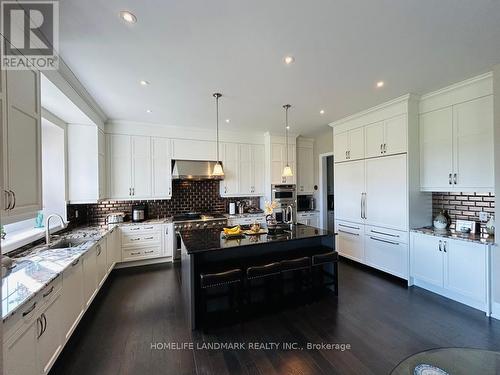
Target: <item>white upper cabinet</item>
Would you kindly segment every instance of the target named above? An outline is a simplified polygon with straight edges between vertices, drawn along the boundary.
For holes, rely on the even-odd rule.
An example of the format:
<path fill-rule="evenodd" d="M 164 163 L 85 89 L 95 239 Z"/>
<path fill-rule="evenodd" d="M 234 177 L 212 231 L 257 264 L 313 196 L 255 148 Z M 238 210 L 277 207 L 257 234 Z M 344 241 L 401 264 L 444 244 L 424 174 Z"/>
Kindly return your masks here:
<path fill-rule="evenodd" d="M 271 184 L 296 184 L 296 174 L 297 174 L 295 157 L 296 151 L 296 146 L 289 144 L 288 149 L 288 156 L 286 146 L 284 143 L 271 143 Z M 288 163 L 292 170 L 293 176 L 289 177 L 282 177 L 283 170 L 287 164 L 287 156 L 288 158 Z"/>
<path fill-rule="evenodd" d="M 164 138 L 156 138 L 152 138 L 152 159 L 153 181 L 153 196 L 158 197 L 171 198 L 172 194 L 171 163 L 171 143 L 170 139 Z"/>
<path fill-rule="evenodd" d="M 356 160 L 361 159 L 365 157 L 365 150 L 364 143 L 365 145 L 364 135 L 365 129 L 362 127 L 358 128 L 334 135 L 334 148 L 335 162 L 339 162 L 351 160 Z"/>
<path fill-rule="evenodd" d="M 109 193 L 111 199 L 128 199 L 132 197 L 132 148 L 130 136 L 126 135 L 110 134 L 108 137 L 108 145 L 109 177 Z"/>
<path fill-rule="evenodd" d="M 104 133 L 94 125 L 68 124 L 67 133 L 68 161 L 68 194 L 70 203 L 95 203 L 100 200 L 107 198 L 106 155 L 106 145 Z"/>
<path fill-rule="evenodd" d="M 369 158 L 389 155 L 407 152 L 407 126 L 406 115 L 401 115 L 390 119 L 382 121 L 366 126 L 365 131 L 365 157 Z"/>
<path fill-rule="evenodd" d="M 492 76 L 486 75 L 453 86 L 423 97 L 420 106 L 419 128 L 420 132 L 421 186 L 421 191 L 479 191 L 488 192 L 494 190 L 494 183 L 493 164 L 494 160 L 493 129 L 493 109 Z"/>
<path fill-rule="evenodd" d="M 252 168 L 253 172 L 253 191 L 254 195 L 260 196 L 264 195 L 265 189 L 265 150 L 264 145 L 252 145 L 252 158 L 253 164 Z"/>
<path fill-rule="evenodd" d="M 223 196 L 228 196 L 235 195 L 239 194 L 239 176 L 240 172 L 239 167 L 239 145 L 235 143 L 223 143 L 220 145 L 221 149 L 220 154 L 222 161 L 224 172 L 224 179 L 220 183 L 220 194 Z"/>
<path fill-rule="evenodd" d="M 252 145 L 240 145 L 239 148 L 239 192 L 243 194 L 251 194 L 253 187 L 253 160 Z"/>
<path fill-rule="evenodd" d="M 131 136 L 132 148 L 132 182 L 131 186 L 132 190 L 132 195 L 134 199 L 151 198 L 152 196 L 152 168 L 151 145 L 151 138 L 143 136 Z"/>
<path fill-rule="evenodd" d="M 179 139 L 174 139 L 172 142 L 172 159 L 177 160 L 186 160 L 215 161 L 216 157 L 216 142 L 212 141 L 195 140 Z"/>
<path fill-rule="evenodd" d="M 41 141 L 40 79 L 40 73 L 34 70 L 6 71 L 4 85 L 2 91 L 6 93 L 5 117 L 2 126 L 4 188 L 3 197 L 6 201 L 2 215 L 4 223 L 29 217 L 42 208 Z"/>
<path fill-rule="evenodd" d="M 296 161 L 297 169 L 297 194 L 314 194 L 314 158 L 313 141 L 307 141 L 299 138 L 297 142 L 297 163 Z"/>

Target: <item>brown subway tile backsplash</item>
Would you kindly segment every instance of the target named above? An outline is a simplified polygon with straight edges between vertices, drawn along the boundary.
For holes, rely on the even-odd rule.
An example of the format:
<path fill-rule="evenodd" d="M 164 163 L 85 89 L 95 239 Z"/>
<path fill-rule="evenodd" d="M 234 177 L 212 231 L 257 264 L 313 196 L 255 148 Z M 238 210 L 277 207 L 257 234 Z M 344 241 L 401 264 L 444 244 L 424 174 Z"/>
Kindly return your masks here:
<path fill-rule="evenodd" d="M 456 220 L 472 220 L 480 223 L 482 233 L 485 233 L 485 223 L 479 222 L 479 212 L 487 212 L 489 216 L 494 214 L 495 210 L 495 196 L 491 193 L 472 193 L 442 192 L 437 193 L 433 193 L 432 199 L 433 201 L 433 216 L 435 216 L 443 209 L 447 210 L 452 220 L 451 228 L 454 229 Z"/>
<path fill-rule="evenodd" d="M 133 205 L 147 203 L 149 218 L 164 217 L 187 212 L 206 212 L 223 213 L 228 212 L 229 203 L 243 200 L 248 201 L 251 206 L 259 207 L 259 197 L 222 198 L 219 193 L 219 182 L 210 180 L 201 181 L 175 180 L 172 183 L 172 197 L 170 200 L 118 201 L 113 200 L 105 201 L 95 204 L 85 204 L 69 205 L 67 210 L 68 218 L 73 225 L 84 225 L 84 224 L 104 226 L 106 217 L 109 213 L 116 212 L 124 212 L 130 215 Z M 78 210 L 78 217 L 75 216 Z"/>

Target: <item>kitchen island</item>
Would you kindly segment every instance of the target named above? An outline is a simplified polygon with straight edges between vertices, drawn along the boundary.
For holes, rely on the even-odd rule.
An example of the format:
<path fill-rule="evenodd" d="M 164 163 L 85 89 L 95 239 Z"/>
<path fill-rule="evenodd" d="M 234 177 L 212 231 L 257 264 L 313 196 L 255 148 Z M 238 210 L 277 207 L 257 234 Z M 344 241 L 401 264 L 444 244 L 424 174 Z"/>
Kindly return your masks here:
<path fill-rule="evenodd" d="M 334 250 L 334 237 L 332 232 L 304 225 L 294 225 L 291 229 L 280 235 L 272 236 L 266 234 L 256 235 L 247 235 L 236 238 L 226 239 L 221 229 L 205 229 L 180 232 L 182 242 L 181 249 L 182 273 L 182 292 L 188 321 L 193 329 L 199 328 L 200 320 L 200 274 L 206 272 L 219 272 L 236 267 L 245 270 L 248 266 L 262 265 L 272 261 L 278 261 L 295 257 L 311 255 Z"/>

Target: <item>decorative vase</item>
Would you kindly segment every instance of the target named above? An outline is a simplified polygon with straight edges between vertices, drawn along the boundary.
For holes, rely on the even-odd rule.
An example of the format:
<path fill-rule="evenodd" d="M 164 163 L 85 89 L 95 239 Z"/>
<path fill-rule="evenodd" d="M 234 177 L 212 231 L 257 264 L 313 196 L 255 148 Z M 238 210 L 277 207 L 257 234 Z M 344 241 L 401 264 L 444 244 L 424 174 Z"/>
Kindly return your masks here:
<path fill-rule="evenodd" d="M 434 228 L 438 230 L 445 230 L 448 228 L 449 222 L 449 221 L 444 210 L 441 210 L 438 215 L 434 218 L 433 223 Z"/>
<path fill-rule="evenodd" d="M 489 220 L 486 224 L 486 231 L 489 235 L 493 236 L 495 233 L 495 220 L 494 215 L 492 215 Z"/>

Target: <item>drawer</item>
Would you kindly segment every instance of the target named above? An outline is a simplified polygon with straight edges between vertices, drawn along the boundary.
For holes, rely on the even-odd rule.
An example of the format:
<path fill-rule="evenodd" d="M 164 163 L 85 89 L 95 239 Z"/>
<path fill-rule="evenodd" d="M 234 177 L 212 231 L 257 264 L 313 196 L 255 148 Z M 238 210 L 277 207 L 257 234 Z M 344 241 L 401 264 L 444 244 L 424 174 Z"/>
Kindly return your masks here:
<path fill-rule="evenodd" d="M 157 247 L 152 247 L 137 249 L 123 249 L 122 251 L 123 261 L 128 261 L 144 259 L 160 257 L 161 255 L 161 246 L 155 246 Z"/>
<path fill-rule="evenodd" d="M 145 242 L 161 242 L 161 232 L 151 232 L 149 233 L 122 233 L 122 246 L 141 246 Z"/>
<path fill-rule="evenodd" d="M 365 233 L 367 236 L 371 236 L 382 239 L 395 242 L 400 242 L 405 244 L 409 244 L 409 233 L 405 231 L 402 231 L 384 228 L 366 225 L 365 228 Z"/>
<path fill-rule="evenodd" d="M 41 297 L 41 304 L 45 304 L 51 301 L 53 296 L 57 295 L 57 292 L 61 290 L 62 286 L 62 274 L 60 274 L 52 281 L 45 287 L 39 292 L 39 293 Z"/>
<path fill-rule="evenodd" d="M 155 231 L 160 232 L 161 232 L 161 226 L 159 225 L 154 225 L 150 224 L 150 225 L 145 224 L 143 225 L 125 225 L 120 227 L 120 230 L 121 228 L 123 234 L 144 233 L 150 233 Z"/>
<path fill-rule="evenodd" d="M 340 233 L 349 234 L 351 234 L 359 236 L 364 233 L 364 227 L 363 225 L 347 222 L 337 221 L 336 226 L 336 231 Z"/>

